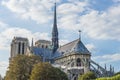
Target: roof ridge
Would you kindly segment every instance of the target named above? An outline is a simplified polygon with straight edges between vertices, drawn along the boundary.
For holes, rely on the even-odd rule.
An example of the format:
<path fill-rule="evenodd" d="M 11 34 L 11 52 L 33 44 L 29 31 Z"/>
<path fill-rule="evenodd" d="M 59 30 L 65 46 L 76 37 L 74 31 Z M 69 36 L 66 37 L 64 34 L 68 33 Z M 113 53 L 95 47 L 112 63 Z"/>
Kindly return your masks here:
<path fill-rule="evenodd" d="M 77 45 L 79 41 L 81 42 L 79 39 L 74 45 L 72 48 L 72 51 L 76 45 Z"/>
<path fill-rule="evenodd" d="M 49 41 L 51 40 L 40 39 L 38 40 L 36 41 Z"/>
<path fill-rule="evenodd" d="M 60 47 L 66 46 L 67 45 L 80 39 L 75 39 L 77 40 L 74 40 L 68 43 L 61 46 Z"/>

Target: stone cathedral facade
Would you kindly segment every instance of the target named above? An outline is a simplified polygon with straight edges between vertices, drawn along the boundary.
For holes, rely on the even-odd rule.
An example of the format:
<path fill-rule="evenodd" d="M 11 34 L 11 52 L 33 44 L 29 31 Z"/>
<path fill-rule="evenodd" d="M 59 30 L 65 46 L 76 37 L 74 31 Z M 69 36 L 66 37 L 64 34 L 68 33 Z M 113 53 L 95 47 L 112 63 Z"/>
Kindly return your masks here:
<path fill-rule="evenodd" d="M 29 45 L 29 40 L 27 38 L 19 37 L 14 37 L 11 44 L 11 54 L 10 58 L 12 58 L 16 56 L 17 54 L 26 55 L 37 55 L 41 57 L 43 62 L 49 62 L 54 66 L 59 68 L 65 72 L 67 73 L 69 79 L 72 80 L 77 80 L 78 76 L 88 72 L 89 71 L 94 71 L 98 77 L 105 76 L 110 76 L 114 71 L 112 67 L 111 67 L 109 71 L 102 67 L 98 64 L 91 60 L 91 54 L 86 47 L 85 47 L 80 38 L 66 44 L 62 46 L 59 46 L 58 30 L 57 25 L 56 5 L 55 3 L 54 16 L 54 20 L 52 32 L 52 41 L 43 40 L 39 40 L 34 43 L 33 44 L 33 39 L 31 45 Z M 96 65 L 96 67 L 92 66 L 95 65 Z"/>

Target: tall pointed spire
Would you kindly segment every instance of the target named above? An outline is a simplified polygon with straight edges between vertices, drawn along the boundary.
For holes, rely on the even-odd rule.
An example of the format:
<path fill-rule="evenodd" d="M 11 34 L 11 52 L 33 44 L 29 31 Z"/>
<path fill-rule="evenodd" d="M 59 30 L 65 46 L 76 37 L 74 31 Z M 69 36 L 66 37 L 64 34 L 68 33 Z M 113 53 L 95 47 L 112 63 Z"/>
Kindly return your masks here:
<path fill-rule="evenodd" d="M 112 65 L 110 63 L 110 72 L 112 72 Z"/>
<path fill-rule="evenodd" d="M 114 66 L 113 68 L 113 74 L 114 72 Z"/>
<path fill-rule="evenodd" d="M 52 32 L 52 41 L 53 53 L 55 53 L 55 52 L 58 48 L 59 47 L 58 34 L 57 23 L 57 19 L 56 8 L 56 4 L 55 2 L 54 13 L 54 20 Z"/>
<path fill-rule="evenodd" d="M 32 37 L 31 47 L 35 46 L 33 44 L 33 39 Z"/>
<path fill-rule="evenodd" d="M 107 70 L 106 65 L 105 63 L 105 70 Z"/>
<path fill-rule="evenodd" d="M 55 1 L 54 13 L 54 27 L 58 28 L 57 27 L 57 20 L 56 9 L 56 3 Z"/>
<path fill-rule="evenodd" d="M 81 30 L 79 30 L 79 40 L 81 40 Z"/>

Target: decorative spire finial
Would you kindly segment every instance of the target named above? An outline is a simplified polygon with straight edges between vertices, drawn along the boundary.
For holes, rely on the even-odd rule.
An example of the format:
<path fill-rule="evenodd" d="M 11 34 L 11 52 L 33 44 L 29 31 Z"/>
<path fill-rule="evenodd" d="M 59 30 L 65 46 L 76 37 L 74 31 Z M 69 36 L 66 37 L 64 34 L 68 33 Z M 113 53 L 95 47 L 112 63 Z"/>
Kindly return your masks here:
<path fill-rule="evenodd" d="M 81 30 L 79 30 L 79 40 L 81 40 Z"/>
<path fill-rule="evenodd" d="M 106 65 L 105 63 L 105 70 L 107 70 Z"/>
<path fill-rule="evenodd" d="M 110 73 L 112 70 L 112 65 L 110 63 Z"/>
<path fill-rule="evenodd" d="M 32 40 L 31 47 L 35 46 L 33 44 L 33 37 Z"/>
<path fill-rule="evenodd" d="M 114 72 L 114 66 L 113 68 L 113 74 Z"/>

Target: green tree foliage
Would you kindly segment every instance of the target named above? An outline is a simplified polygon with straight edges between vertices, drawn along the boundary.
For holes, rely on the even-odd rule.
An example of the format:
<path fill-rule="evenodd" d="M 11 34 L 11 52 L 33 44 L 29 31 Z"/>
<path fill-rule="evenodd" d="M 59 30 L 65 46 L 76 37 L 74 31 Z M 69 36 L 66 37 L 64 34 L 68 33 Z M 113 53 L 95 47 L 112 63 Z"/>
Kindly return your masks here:
<path fill-rule="evenodd" d="M 96 78 L 95 74 L 93 72 L 89 72 L 85 74 L 79 76 L 78 80 L 95 80 Z"/>
<path fill-rule="evenodd" d="M 57 68 L 52 67 L 52 65 L 48 63 L 39 63 L 35 65 L 32 71 L 32 73 L 30 79 L 31 80 L 68 80 L 67 75 L 59 69 Z"/>
<path fill-rule="evenodd" d="M 68 80 L 68 78 L 66 74 L 58 68 L 54 68 L 54 70 L 56 74 L 57 77 L 56 80 Z"/>
<path fill-rule="evenodd" d="M 112 77 L 107 77 L 95 79 L 98 80 L 120 80 L 120 74 L 119 74 L 117 75 L 116 75 Z"/>
<path fill-rule="evenodd" d="M 120 72 L 118 72 L 113 75 L 117 75 L 120 74 Z"/>
<path fill-rule="evenodd" d="M 5 77 L 5 80 L 28 80 L 30 76 L 32 69 L 34 65 L 35 64 L 36 64 L 41 61 L 40 57 L 32 55 L 33 56 L 19 55 L 15 57 L 10 61 L 10 62 L 8 70 Z"/>

